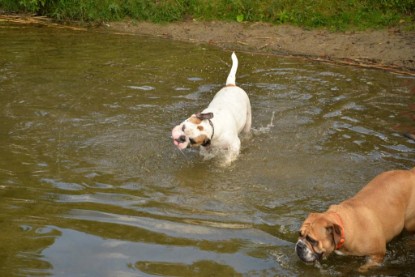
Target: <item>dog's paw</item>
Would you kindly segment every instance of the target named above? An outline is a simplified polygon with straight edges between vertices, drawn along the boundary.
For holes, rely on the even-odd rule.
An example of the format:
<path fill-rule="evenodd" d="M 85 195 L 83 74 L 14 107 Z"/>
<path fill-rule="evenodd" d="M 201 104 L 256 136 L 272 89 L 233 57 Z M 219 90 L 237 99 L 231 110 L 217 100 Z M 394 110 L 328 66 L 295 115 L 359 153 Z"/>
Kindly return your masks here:
<path fill-rule="evenodd" d="M 382 265 L 383 257 L 385 256 L 380 256 L 381 255 L 377 256 L 373 256 L 368 258 L 365 264 L 359 267 L 358 271 L 361 273 L 365 273 L 369 271 L 371 269 L 375 267 L 379 267 Z"/>

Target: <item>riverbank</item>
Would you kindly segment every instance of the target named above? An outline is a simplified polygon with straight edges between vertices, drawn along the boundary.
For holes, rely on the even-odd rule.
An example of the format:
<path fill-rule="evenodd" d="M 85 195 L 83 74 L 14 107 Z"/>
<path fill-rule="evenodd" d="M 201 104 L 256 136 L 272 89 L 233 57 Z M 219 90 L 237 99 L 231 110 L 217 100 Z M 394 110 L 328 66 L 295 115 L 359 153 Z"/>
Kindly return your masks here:
<path fill-rule="evenodd" d="M 35 24 L 57 28 L 69 28 L 77 30 L 106 32 L 145 36 L 155 36 L 167 39 L 196 43 L 204 43 L 228 50 L 271 54 L 276 55 L 300 57 L 319 61 L 382 69 L 415 76 L 415 31 L 410 31 L 397 27 L 379 30 L 332 32 L 325 29 L 318 29 L 308 30 L 290 25 L 275 25 L 267 23 L 246 23 L 215 21 L 203 22 L 192 20 L 163 24 L 144 22 L 139 22 L 128 20 L 106 23 L 93 27 L 81 27 L 77 24 L 66 25 L 54 23 L 51 19 L 43 17 L 0 15 L 0 21 L 12 22 L 23 24 Z"/>
<path fill-rule="evenodd" d="M 264 23 L 252 23 L 220 22 L 216 21 L 208 22 L 189 21 L 164 24 L 158 24 L 143 22 L 121 21 L 106 24 L 100 28 L 112 32 L 130 34 L 162 37 L 168 39 L 198 43 L 205 43 L 229 50 L 296 56 L 326 62 L 332 62 L 360 66 L 378 68 L 415 75 L 415 31 L 407 31 L 397 28 L 369 31 L 332 32 L 324 29 L 306 30 L 302 28 L 289 25 L 275 25 Z"/>

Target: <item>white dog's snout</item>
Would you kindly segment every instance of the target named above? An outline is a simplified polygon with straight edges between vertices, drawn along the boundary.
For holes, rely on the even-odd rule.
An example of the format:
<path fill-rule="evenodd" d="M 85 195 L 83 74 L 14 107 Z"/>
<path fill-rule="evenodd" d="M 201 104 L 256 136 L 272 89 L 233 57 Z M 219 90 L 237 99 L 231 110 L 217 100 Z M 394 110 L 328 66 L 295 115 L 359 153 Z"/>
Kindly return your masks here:
<path fill-rule="evenodd" d="M 175 139 L 180 143 L 182 143 L 186 141 L 186 136 L 185 135 L 181 135 L 178 139 Z"/>

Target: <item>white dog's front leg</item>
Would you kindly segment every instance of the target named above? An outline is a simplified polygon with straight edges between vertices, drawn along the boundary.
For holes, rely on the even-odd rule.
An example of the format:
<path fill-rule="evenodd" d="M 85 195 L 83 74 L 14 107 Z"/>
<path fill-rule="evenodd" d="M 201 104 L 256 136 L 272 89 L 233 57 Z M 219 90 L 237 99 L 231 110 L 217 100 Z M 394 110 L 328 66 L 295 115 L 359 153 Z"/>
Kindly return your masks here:
<path fill-rule="evenodd" d="M 229 165 L 234 161 L 236 160 L 238 156 L 240 151 L 240 147 L 241 143 L 239 138 L 238 137 L 233 141 L 234 142 L 227 147 L 227 151 L 225 154 L 223 165 L 227 166 L 228 165 Z"/>
<path fill-rule="evenodd" d="M 200 149 L 200 153 L 202 157 L 203 155 L 203 160 L 209 160 L 215 157 L 216 154 L 215 153 L 209 146 L 209 148 L 201 147 Z"/>

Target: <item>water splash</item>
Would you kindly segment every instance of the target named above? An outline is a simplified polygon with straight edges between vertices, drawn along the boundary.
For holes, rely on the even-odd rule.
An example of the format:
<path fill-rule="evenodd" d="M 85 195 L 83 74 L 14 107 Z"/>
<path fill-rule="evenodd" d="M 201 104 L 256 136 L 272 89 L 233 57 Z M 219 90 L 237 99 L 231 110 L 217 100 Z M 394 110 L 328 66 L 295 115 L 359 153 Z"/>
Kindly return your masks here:
<path fill-rule="evenodd" d="M 273 111 L 272 114 L 270 121 L 266 126 L 262 126 L 258 128 L 256 128 L 252 127 L 252 131 L 254 135 L 258 135 L 266 133 L 269 133 L 274 126 L 274 123 L 273 123 L 275 115 L 275 111 Z"/>

